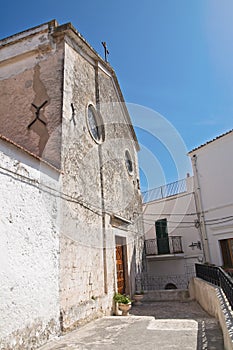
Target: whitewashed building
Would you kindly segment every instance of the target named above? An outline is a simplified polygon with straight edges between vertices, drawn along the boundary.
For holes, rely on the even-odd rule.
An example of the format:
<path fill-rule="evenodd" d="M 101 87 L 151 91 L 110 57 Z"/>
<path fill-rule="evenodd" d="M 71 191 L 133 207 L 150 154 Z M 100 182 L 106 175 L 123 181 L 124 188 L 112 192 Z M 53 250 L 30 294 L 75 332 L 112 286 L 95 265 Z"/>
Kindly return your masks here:
<path fill-rule="evenodd" d="M 199 214 L 199 218 L 202 237 L 204 244 L 205 261 L 220 266 L 233 268 L 233 186 L 232 182 L 233 176 L 233 164 L 232 160 L 233 140 L 233 130 L 232 130 L 196 148 L 189 153 L 192 162 L 194 177 L 194 188 L 197 199 L 197 211 Z"/>
<path fill-rule="evenodd" d="M 193 177 L 186 177 L 188 178 L 143 193 L 143 217 L 145 236 L 145 256 L 147 269 L 147 273 L 143 275 L 143 288 L 147 290 L 160 289 L 169 289 L 173 288 L 186 289 L 189 281 L 194 273 L 195 262 L 203 262 L 203 251 L 200 233 L 196 211 L 195 197 L 193 187 Z"/>
<path fill-rule="evenodd" d="M 8 349 L 34 349 L 51 337 L 101 315 L 112 313 L 114 291 L 132 294 L 135 290 L 135 275 L 140 272 L 143 230 L 141 218 L 142 210 L 137 157 L 138 144 L 115 73 L 109 64 L 99 56 L 71 24 L 60 25 L 54 20 L 0 41 L 0 97 L 1 101 L 0 118 L 0 199 L 1 203 L 0 226 L 1 231 L 0 242 L 0 296 L 0 342 L 2 347 Z"/>
<path fill-rule="evenodd" d="M 0 140 L 0 189 L 1 193 L 0 200 L 1 204 L 0 225 L 1 230 L 0 247 L 0 309 L 1 313 L 0 328 L 0 342 L 2 349 L 20 349 L 33 348 L 37 343 L 42 344 L 51 335 L 58 334 L 60 326 L 59 321 L 60 312 L 59 307 L 59 232 L 58 228 L 59 210 L 59 204 L 58 197 L 49 194 L 51 187 L 57 192 L 60 171 L 1 135 Z"/>

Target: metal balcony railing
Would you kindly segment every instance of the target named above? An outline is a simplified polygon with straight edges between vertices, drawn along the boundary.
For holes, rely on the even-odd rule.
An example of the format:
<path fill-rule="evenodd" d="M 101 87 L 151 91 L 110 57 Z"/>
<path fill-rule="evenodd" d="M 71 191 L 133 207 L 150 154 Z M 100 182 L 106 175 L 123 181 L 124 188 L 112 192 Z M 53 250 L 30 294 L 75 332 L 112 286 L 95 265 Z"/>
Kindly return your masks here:
<path fill-rule="evenodd" d="M 172 183 L 152 189 L 148 191 L 142 192 L 142 197 L 143 203 L 145 203 L 156 200 L 161 199 L 168 197 L 185 192 L 187 191 L 186 184 L 186 179 L 183 179 Z"/>
<path fill-rule="evenodd" d="M 164 238 L 150 239 L 145 240 L 145 252 L 147 256 L 155 255 L 172 254 L 176 254 L 183 253 L 182 242 L 182 237 L 180 236 L 169 236 L 168 238 Z"/>
<path fill-rule="evenodd" d="M 222 289 L 225 294 L 232 309 L 233 311 L 233 280 L 227 273 L 223 271 L 223 269 L 219 267 L 206 265 L 202 264 L 195 264 L 196 270 L 196 276 L 205 280 L 213 284 L 218 286 Z"/>

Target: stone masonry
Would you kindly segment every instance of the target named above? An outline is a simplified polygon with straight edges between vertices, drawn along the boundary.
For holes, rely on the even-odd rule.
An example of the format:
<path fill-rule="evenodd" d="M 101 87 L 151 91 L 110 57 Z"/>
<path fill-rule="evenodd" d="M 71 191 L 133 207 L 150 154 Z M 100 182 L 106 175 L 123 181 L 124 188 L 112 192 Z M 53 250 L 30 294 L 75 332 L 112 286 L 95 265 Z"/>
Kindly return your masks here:
<path fill-rule="evenodd" d="M 6 261 L 2 275 L 10 275 L 13 266 L 17 265 L 16 274 L 21 275 L 24 267 L 29 266 L 27 284 L 19 278 L 16 291 L 14 277 L 4 279 L 2 311 L 4 318 L 0 321 L 3 349 L 34 349 L 55 334 L 67 331 L 94 318 L 112 313 L 112 296 L 117 289 L 116 244 L 124 246 L 124 264 L 125 293 L 132 294 L 135 290 L 135 276 L 141 269 L 141 254 L 143 243 L 143 231 L 141 217 L 141 199 L 137 158 L 138 144 L 115 73 L 109 64 L 100 57 L 70 23 L 59 26 L 55 20 L 1 40 L 0 83 L 1 108 L 0 113 L 0 132 L 3 145 L 1 166 L 4 165 L 6 174 L 11 170 L 16 177 L 17 169 L 10 166 L 20 154 L 19 168 L 24 168 L 27 159 L 27 180 L 21 178 L 16 181 L 31 181 L 38 177 L 38 189 L 30 188 L 31 193 L 27 208 L 14 205 L 26 201 L 28 193 L 27 185 L 10 186 L 11 196 L 5 191 L 7 174 L 3 176 L 1 191 L 3 200 L 8 197 L 9 205 L 1 219 L 1 225 L 9 239 L 4 238 L 3 247 L 11 253 L 10 261 Z M 44 310 L 43 303 L 44 298 L 49 298 L 51 304 L 46 315 L 37 311 L 38 305 Z M 24 249 L 29 251 L 27 258 L 18 259 L 19 252 Z M 6 220 L 12 216 L 18 217 L 18 221 L 12 221 L 10 232 Z M 16 305 L 17 314 L 13 318 L 8 304 Z M 10 146 L 12 150 L 6 160 L 6 153 Z M 39 295 L 32 295 L 32 285 Z M 42 277 L 38 281 L 37 267 Z M 16 250 L 17 241 L 22 245 Z M 36 190 L 43 200 L 39 201 Z M 50 272 L 48 264 L 54 267 Z M 54 276 L 51 281 L 49 272 Z M 24 220 L 26 215 L 31 220 Z M 15 291 L 13 296 L 11 288 Z"/>

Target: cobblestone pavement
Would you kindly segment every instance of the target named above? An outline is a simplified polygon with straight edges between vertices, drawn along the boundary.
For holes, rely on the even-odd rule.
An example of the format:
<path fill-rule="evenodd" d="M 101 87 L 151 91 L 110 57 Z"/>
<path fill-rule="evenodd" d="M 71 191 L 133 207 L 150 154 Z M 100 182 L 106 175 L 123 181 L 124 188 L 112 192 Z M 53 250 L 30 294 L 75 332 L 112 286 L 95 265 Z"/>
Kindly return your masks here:
<path fill-rule="evenodd" d="M 202 310 L 200 306 L 195 302 L 176 302 L 143 302 L 143 304 L 138 306 L 133 306 L 128 317 L 117 316 L 109 317 L 105 317 L 92 322 L 40 348 L 40 350 L 115 350 L 121 349 L 126 350 L 211 350 L 224 350 L 223 343 L 222 334 L 217 321 Z"/>

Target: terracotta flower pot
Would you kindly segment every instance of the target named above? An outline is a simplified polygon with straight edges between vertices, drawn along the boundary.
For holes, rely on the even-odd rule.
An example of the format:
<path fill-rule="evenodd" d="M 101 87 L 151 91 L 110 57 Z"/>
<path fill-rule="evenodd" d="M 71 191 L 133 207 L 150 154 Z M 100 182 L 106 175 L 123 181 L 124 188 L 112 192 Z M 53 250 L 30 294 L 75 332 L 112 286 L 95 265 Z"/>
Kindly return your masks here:
<path fill-rule="evenodd" d="M 143 294 L 135 294 L 134 296 L 134 300 L 136 305 L 141 305 L 142 304 L 141 301 L 143 298 Z"/>
<path fill-rule="evenodd" d="M 129 315 L 129 311 L 131 308 L 131 303 L 126 304 L 120 303 L 119 303 L 118 307 L 120 308 L 118 309 L 122 311 L 122 316 L 127 316 Z"/>

